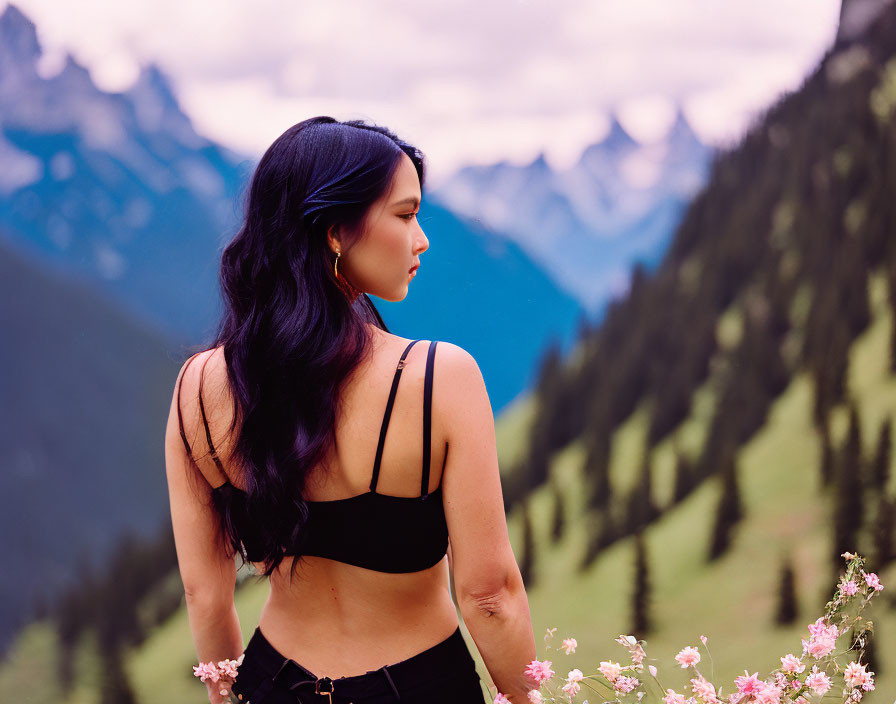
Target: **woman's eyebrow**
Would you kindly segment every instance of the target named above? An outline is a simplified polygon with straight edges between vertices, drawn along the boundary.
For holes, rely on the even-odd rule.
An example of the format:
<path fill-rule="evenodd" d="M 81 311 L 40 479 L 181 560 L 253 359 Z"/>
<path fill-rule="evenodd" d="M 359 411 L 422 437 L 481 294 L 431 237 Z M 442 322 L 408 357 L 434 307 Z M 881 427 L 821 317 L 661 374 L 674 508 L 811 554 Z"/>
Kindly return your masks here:
<path fill-rule="evenodd" d="M 418 199 L 414 197 L 409 197 L 402 200 L 393 203 L 394 206 L 406 204 L 413 204 L 416 208 L 419 203 Z"/>

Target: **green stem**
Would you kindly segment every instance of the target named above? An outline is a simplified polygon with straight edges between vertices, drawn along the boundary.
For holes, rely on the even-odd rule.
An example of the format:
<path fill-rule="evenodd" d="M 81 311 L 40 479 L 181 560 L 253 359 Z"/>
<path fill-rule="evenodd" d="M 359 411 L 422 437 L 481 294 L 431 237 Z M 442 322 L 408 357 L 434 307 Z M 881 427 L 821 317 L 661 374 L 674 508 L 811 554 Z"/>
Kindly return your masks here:
<path fill-rule="evenodd" d="M 606 687 L 615 694 L 615 688 L 599 679 L 598 680 L 598 675 L 588 675 L 584 676 L 582 681 L 589 679 L 593 680 L 593 681 Z"/>
<path fill-rule="evenodd" d="M 585 682 L 585 678 L 579 682 L 583 684 L 587 685 L 590 689 L 602 697 L 601 692 L 594 687 L 589 683 Z M 601 698 L 601 701 L 609 701 L 611 700 L 607 699 Z"/>

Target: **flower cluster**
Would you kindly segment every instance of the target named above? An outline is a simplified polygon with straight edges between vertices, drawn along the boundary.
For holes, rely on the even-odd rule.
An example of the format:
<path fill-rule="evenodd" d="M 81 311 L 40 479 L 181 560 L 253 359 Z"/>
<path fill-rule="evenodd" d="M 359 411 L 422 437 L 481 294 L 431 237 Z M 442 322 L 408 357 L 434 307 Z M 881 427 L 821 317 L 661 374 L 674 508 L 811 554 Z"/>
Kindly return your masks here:
<path fill-rule="evenodd" d="M 204 683 L 218 684 L 218 694 L 222 697 L 228 697 L 230 702 L 239 702 L 232 693 L 231 687 L 237 676 L 238 668 L 243 663 L 244 653 L 235 660 L 227 659 L 217 662 L 200 663 L 193 667 L 193 674 Z"/>
<path fill-rule="evenodd" d="M 627 650 L 631 664 L 624 665 L 610 660 L 600 662 L 594 674 L 586 675 L 578 668 L 570 669 L 561 683 L 556 682 L 551 660 L 532 660 L 523 672 L 538 687 L 527 692 L 530 704 L 545 704 L 549 702 L 573 702 L 583 686 L 587 686 L 599 700 L 633 704 L 690 704 L 810 704 L 811 695 L 824 696 L 834 685 L 832 673 L 843 680 L 841 704 L 857 704 L 866 691 L 874 690 L 874 676 L 858 658 L 842 667 L 834 657 L 857 650 L 864 650 L 867 632 L 872 630 L 873 623 L 859 616 L 870 599 L 884 588 L 876 574 L 863 571 L 863 557 L 846 551 L 842 556 L 847 562 L 846 572 L 841 578 L 834 596 L 826 605 L 824 615 L 808 625 L 809 637 L 802 640 L 802 654 L 789 653 L 780 658 L 781 666 L 764 678 L 746 671 L 734 679 L 734 691 L 726 696 L 697 669 L 702 657 L 699 648 L 691 645 L 683 647 L 673 659 L 683 669 L 691 669 L 695 676 L 689 679 L 690 693 L 661 686 L 655 665 L 644 666 L 646 654 L 641 642 L 631 635 L 621 635 L 614 641 Z M 845 651 L 835 654 L 836 640 L 851 630 L 856 632 Z M 578 644 L 574 637 L 562 639 L 561 649 L 568 655 L 574 653 Z M 556 628 L 547 628 L 544 638 L 545 648 L 550 649 Z M 493 704 L 509 704 L 507 697 L 498 691 Z M 855 613 L 847 613 L 847 605 L 858 601 Z M 702 634 L 699 639 L 708 655 L 707 637 Z M 657 686 L 648 688 L 646 684 L 647 673 Z M 634 691 L 634 698 L 622 699 Z"/>

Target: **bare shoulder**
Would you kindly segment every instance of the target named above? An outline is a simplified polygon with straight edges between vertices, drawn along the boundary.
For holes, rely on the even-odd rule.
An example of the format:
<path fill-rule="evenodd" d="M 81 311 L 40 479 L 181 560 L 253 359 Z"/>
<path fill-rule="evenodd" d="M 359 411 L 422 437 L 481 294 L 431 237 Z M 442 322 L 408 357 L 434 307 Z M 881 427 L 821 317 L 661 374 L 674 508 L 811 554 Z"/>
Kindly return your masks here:
<path fill-rule="evenodd" d="M 212 457 L 212 449 L 222 459 L 229 457 L 231 448 L 228 430 L 233 417 L 233 411 L 223 347 L 216 347 L 196 353 L 187 359 L 182 366 L 172 402 L 182 419 L 184 434 L 194 461 L 214 486 L 223 479 Z M 211 437 L 211 446 L 206 435 L 206 425 Z"/>
<path fill-rule="evenodd" d="M 464 348 L 451 342 L 443 341 L 438 341 L 437 349 L 438 369 L 437 373 L 442 381 L 451 385 L 458 383 L 463 384 L 470 384 L 482 378 L 481 371 L 473 355 Z"/>
<path fill-rule="evenodd" d="M 459 345 L 439 340 L 436 350 L 434 369 L 435 405 L 434 418 L 445 440 L 454 445 L 464 436 L 468 436 L 472 428 L 476 428 L 477 435 L 481 432 L 494 435 L 494 421 L 493 412 L 483 376 L 477 361 L 469 351 Z"/>
<path fill-rule="evenodd" d="M 471 353 L 461 346 L 445 341 L 438 341 L 435 370 L 435 381 L 439 386 L 442 395 L 449 400 L 462 401 L 469 398 L 471 394 L 478 398 L 487 397 L 484 380 L 479 365 Z"/>

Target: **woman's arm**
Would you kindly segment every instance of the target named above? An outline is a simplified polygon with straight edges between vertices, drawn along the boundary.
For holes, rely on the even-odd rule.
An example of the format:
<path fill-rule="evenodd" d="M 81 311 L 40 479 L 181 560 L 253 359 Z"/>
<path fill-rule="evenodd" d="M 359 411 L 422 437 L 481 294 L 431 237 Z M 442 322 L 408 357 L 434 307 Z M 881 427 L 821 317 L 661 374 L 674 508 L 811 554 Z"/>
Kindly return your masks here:
<path fill-rule="evenodd" d="M 211 486 L 199 466 L 188 454 L 179 430 L 176 386 L 165 434 L 166 473 L 172 522 L 179 570 L 183 584 L 190 625 L 198 662 L 218 662 L 225 659 L 237 659 L 243 650 L 243 641 L 239 622 L 233 599 L 236 579 L 236 565 L 225 544 L 219 518 L 212 501 Z M 188 438 L 203 438 L 196 430 L 202 428 L 197 408 L 198 374 L 201 364 L 192 364 L 182 368 L 181 409 L 185 431 Z M 228 701 L 218 695 L 218 686 L 208 682 L 210 702 Z"/>
<path fill-rule="evenodd" d="M 446 516 L 450 536 L 452 569 L 458 604 L 465 623 L 497 688 L 515 704 L 528 702 L 527 691 L 537 685 L 524 675 L 524 669 L 536 656 L 535 640 L 526 592 L 509 539 L 498 465 L 493 415 L 484 382 L 475 360 L 462 348 L 441 342 L 435 394 L 439 397 L 439 415 L 448 438 L 448 451 L 442 482 Z"/>

